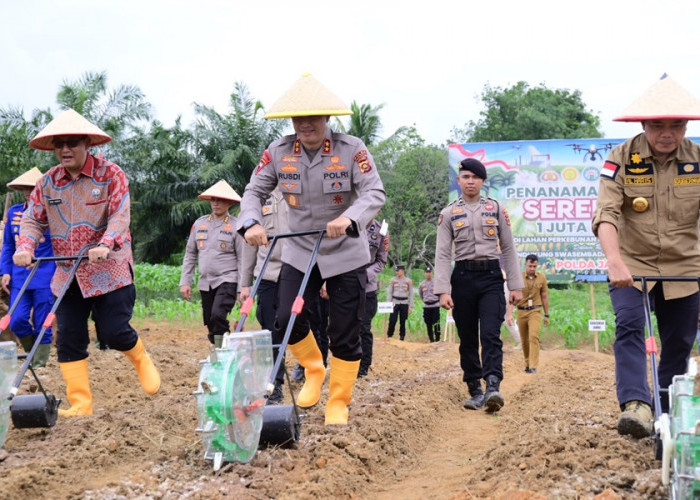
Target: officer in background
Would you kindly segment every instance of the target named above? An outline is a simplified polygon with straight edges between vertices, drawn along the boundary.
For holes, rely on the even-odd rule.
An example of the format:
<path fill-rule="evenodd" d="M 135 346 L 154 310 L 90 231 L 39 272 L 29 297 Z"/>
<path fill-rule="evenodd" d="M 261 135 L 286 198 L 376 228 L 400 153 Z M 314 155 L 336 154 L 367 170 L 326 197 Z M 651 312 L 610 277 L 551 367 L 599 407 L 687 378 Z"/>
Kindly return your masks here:
<path fill-rule="evenodd" d="M 549 308 L 548 285 L 546 277 L 543 273 L 537 271 L 538 263 L 538 257 L 534 254 L 526 255 L 525 270 L 523 274 L 524 287 L 522 300 L 517 303 L 517 323 L 522 343 L 522 348 L 526 367 L 524 372 L 533 374 L 537 372 L 539 359 L 540 343 L 539 339 L 542 322 L 547 326 L 549 325 Z"/>
<path fill-rule="evenodd" d="M 237 218 L 229 214 L 231 206 L 242 199 L 225 180 L 221 180 L 201 194 L 199 198 L 210 202 L 212 213 L 196 220 L 192 226 L 183 260 L 180 284 L 180 294 L 186 300 L 190 300 L 192 294 L 191 285 L 197 265 L 199 269 L 199 278 L 197 286 L 200 292 L 203 312 L 203 323 L 207 326 L 209 342 L 217 347 L 221 347 L 223 336 L 230 331 L 228 316 L 234 306 L 238 296 L 238 270 L 242 268 L 243 239 L 236 233 Z"/>
<path fill-rule="evenodd" d="M 616 121 L 641 121 L 643 132 L 615 147 L 601 169 L 599 193 L 592 228 L 607 258 L 610 296 L 616 318 L 616 336 L 614 344 L 617 396 L 622 411 L 617 424 L 619 434 L 642 438 L 651 434 L 653 427 L 650 389 L 648 384 L 644 329 L 645 321 L 641 285 L 631 276 L 700 276 L 700 247 L 698 235 L 698 218 L 700 207 L 700 146 L 685 137 L 687 120 L 700 120 L 700 101 L 670 78 L 665 76 L 628 107 Z M 649 282 L 649 294 L 658 322 L 658 332 L 661 344 L 658 378 L 661 388 L 669 387 L 674 376 L 685 372 L 695 338 L 698 314 L 698 283 L 694 280 L 689 282 Z M 661 392 L 661 409 L 655 408 L 656 413 L 668 411 L 668 393 Z"/>
<path fill-rule="evenodd" d="M 280 239 L 275 245 L 257 290 L 257 299 L 256 318 L 262 328 L 274 333 L 275 327 L 276 304 L 279 274 L 282 266 L 281 254 L 285 239 Z M 276 188 L 262 206 L 262 224 L 267 234 L 280 234 L 288 232 L 288 207 L 280 190 Z M 269 251 L 269 247 L 243 244 L 243 263 L 240 275 L 241 294 L 240 299 L 244 302 L 250 295 L 254 276 L 260 276 L 262 265 Z M 282 402 L 283 398 L 282 386 L 284 382 L 284 363 L 280 363 L 280 368 L 275 378 L 275 386 L 267 401 L 268 405 Z M 277 347 L 273 347 L 275 359 L 279 356 Z"/>
<path fill-rule="evenodd" d="M 394 306 L 393 312 L 390 314 L 387 335 L 389 338 L 393 337 L 397 320 L 399 318 L 399 330 L 400 340 L 404 341 L 406 332 L 406 321 L 413 308 L 413 289 L 412 280 L 405 276 L 405 269 L 404 265 L 397 265 L 395 268 L 396 276 L 391 279 L 388 291 L 388 301 L 392 302 Z"/>
<path fill-rule="evenodd" d="M 40 264 L 33 278 L 20 298 L 10 321 L 10 329 L 17 337 L 25 352 L 30 352 L 46 318 L 54 303 L 54 298 L 50 285 L 56 266 L 52 260 Z M 19 239 L 20 223 L 24 212 L 28 206 L 29 198 L 34 187 L 43 175 L 38 168 L 34 167 L 7 184 L 8 188 L 23 192 L 25 200 L 9 209 L 7 216 L 8 223 L 5 227 L 0 260 L 2 269 L 2 289 L 10 295 L 10 305 L 14 303 L 30 272 L 27 268 L 14 265 L 12 258 L 16 249 L 16 243 Z M 44 367 L 49 358 L 53 336 L 52 327 L 47 327 L 32 360 L 33 367 Z M 53 252 L 50 235 L 48 228 L 35 251 L 35 257 L 53 257 Z"/>
<path fill-rule="evenodd" d="M 464 408 L 476 410 L 485 405 L 490 412 L 499 411 L 505 400 L 499 391 L 503 373 L 503 357 L 500 327 L 503 322 L 506 308 L 503 286 L 504 281 L 499 261 L 499 243 L 508 279 L 511 304 L 522 299 L 523 282 L 507 211 L 498 201 L 479 195 L 487 175 L 484 165 L 473 157 L 460 161 L 458 180 L 462 195 L 442 210 L 438 220 L 436 258 L 435 294 L 440 297 L 440 306 L 452 311 L 460 341 L 460 360 L 464 380 L 467 384 L 471 398 L 464 402 Z M 486 380 L 486 393 L 482 387 L 481 379 Z M 455 261 L 454 271 L 450 272 L 453 256 Z"/>
<path fill-rule="evenodd" d="M 309 275 L 304 294 L 305 303 L 314 299 L 325 280 L 329 297 L 329 322 L 327 330 L 331 350 L 329 396 L 325 410 L 325 425 L 347 425 L 351 398 L 361 359 L 360 325 L 364 312 L 366 267 L 370 259 L 365 228 L 385 203 L 385 192 L 372 157 L 361 139 L 332 131 L 328 124 L 331 115 L 345 115 L 353 113 L 346 104 L 307 73 L 275 103 L 265 118 L 291 118 L 295 133 L 275 141 L 266 149 L 245 190 L 242 202 L 239 230 L 250 245 L 264 245 L 268 242 L 261 220 L 262 205 L 274 188 L 279 185 L 289 207 L 289 227 L 292 232 L 326 229 L 326 235 L 321 243 L 316 261 Z M 302 236 L 288 239 L 282 253 L 283 264 L 279 277 L 276 342 L 285 333 L 316 240 L 316 236 Z M 312 407 L 319 401 L 325 374 L 321 352 L 309 328 L 308 313 L 303 309 L 296 317 L 288 344 L 291 352 L 305 368 L 305 382 L 296 400 L 301 407 Z M 358 234 L 359 238 L 348 237 L 348 233 Z"/>
<path fill-rule="evenodd" d="M 362 355 L 358 377 L 366 376 L 372 363 L 373 345 L 373 336 L 371 328 L 373 318 L 376 314 L 378 306 L 377 294 L 378 288 L 378 276 L 386 265 L 390 240 L 387 228 L 373 218 L 367 229 L 367 235 L 370 253 L 370 263 L 367 267 L 367 281 L 365 293 L 365 313 L 362 321 L 360 333 L 362 348 Z"/>
<path fill-rule="evenodd" d="M 439 342 L 440 338 L 440 310 L 439 297 L 434 294 L 434 282 L 432 278 L 432 267 L 426 266 L 424 274 L 426 279 L 419 284 L 419 296 L 424 303 L 423 314 L 423 318 L 426 325 L 428 337 L 430 342 Z"/>

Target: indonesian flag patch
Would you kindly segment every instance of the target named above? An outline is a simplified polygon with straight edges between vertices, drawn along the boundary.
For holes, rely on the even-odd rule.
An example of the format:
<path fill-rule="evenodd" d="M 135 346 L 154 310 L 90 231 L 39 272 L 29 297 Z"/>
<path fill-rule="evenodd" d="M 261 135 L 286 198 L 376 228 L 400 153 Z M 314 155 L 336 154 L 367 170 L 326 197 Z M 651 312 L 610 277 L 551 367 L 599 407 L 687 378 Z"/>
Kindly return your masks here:
<path fill-rule="evenodd" d="M 620 165 L 610 161 L 606 161 L 603 166 L 601 170 L 600 175 L 606 177 L 610 179 L 614 179 L 620 169 Z"/>

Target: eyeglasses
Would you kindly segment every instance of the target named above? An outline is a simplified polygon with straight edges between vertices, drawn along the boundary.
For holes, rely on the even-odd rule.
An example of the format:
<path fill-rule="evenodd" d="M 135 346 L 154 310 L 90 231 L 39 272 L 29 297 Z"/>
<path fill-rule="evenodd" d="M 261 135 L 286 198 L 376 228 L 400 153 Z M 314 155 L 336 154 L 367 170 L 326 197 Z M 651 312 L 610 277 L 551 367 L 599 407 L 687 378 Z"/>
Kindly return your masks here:
<path fill-rule="evenodd" d="M 70 148 L 74 148 L 78 146 L 87 136 L 81 136 L 81 137 L 64 140 L 60 139 L 54 139 L 53 142 L 54 148 L 58 149 L 62 149 L 65 145 Z"/>

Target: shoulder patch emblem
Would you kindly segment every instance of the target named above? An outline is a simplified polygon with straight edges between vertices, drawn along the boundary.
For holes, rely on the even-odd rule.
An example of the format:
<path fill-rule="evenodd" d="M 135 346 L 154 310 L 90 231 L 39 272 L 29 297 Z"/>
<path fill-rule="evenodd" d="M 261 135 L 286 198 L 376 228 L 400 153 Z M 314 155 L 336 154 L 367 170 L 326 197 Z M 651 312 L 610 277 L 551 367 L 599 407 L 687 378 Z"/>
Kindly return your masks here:
<path fill-rule="evenodd" d="M 255 170 L 254 174 L 256 175 L 268 164 L 272 161 L 272 159 L 268 150 L 265 150 Z"/>
<path fill-rule="evenodd" d="M 371 171 L 372 167 L 368 157 L 368 150 L 362 150 L 355 154 L 353 159 L 357 163 L 361 173 L 365 174 Z"/>
<path fill-rule="evenodd" d="M 503 213 L 505 220 L 506 223 L 509 227 L 511 224 L 511 220 L 510 222 L 509 214 L 506 208 L 503 208 Z"/>

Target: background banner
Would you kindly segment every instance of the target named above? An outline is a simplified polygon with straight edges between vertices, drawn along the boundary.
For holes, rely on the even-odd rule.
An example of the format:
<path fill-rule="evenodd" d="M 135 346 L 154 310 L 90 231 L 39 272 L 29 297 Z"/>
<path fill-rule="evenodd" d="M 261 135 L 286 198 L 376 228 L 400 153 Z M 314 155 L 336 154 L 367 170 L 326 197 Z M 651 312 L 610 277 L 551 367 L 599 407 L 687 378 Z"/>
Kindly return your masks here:
<path fill-rule="evenodd" d="M 453 144 L 449 146 L 450 175 L 451 179 L 450 201 L 461 195 L 456 180 L 459 162 L 466 157 L 474 157 L 483 163 L 487 170 L 487 176 L 482 193 L 499 201 L 509 212 L 516 244 L 521 261 L 530 253 L 538 255 L 541 270 L 546 273 L 550 283 L 566 283 L 574 281 L 606 281 L 607 262 L 590 228 L 598 192 L 599 172 L 610 150 L 627 139 L 597 139 L 510 141 L 486 143 Z M 700 138 L 690 138 L 699 143 Z"/>

